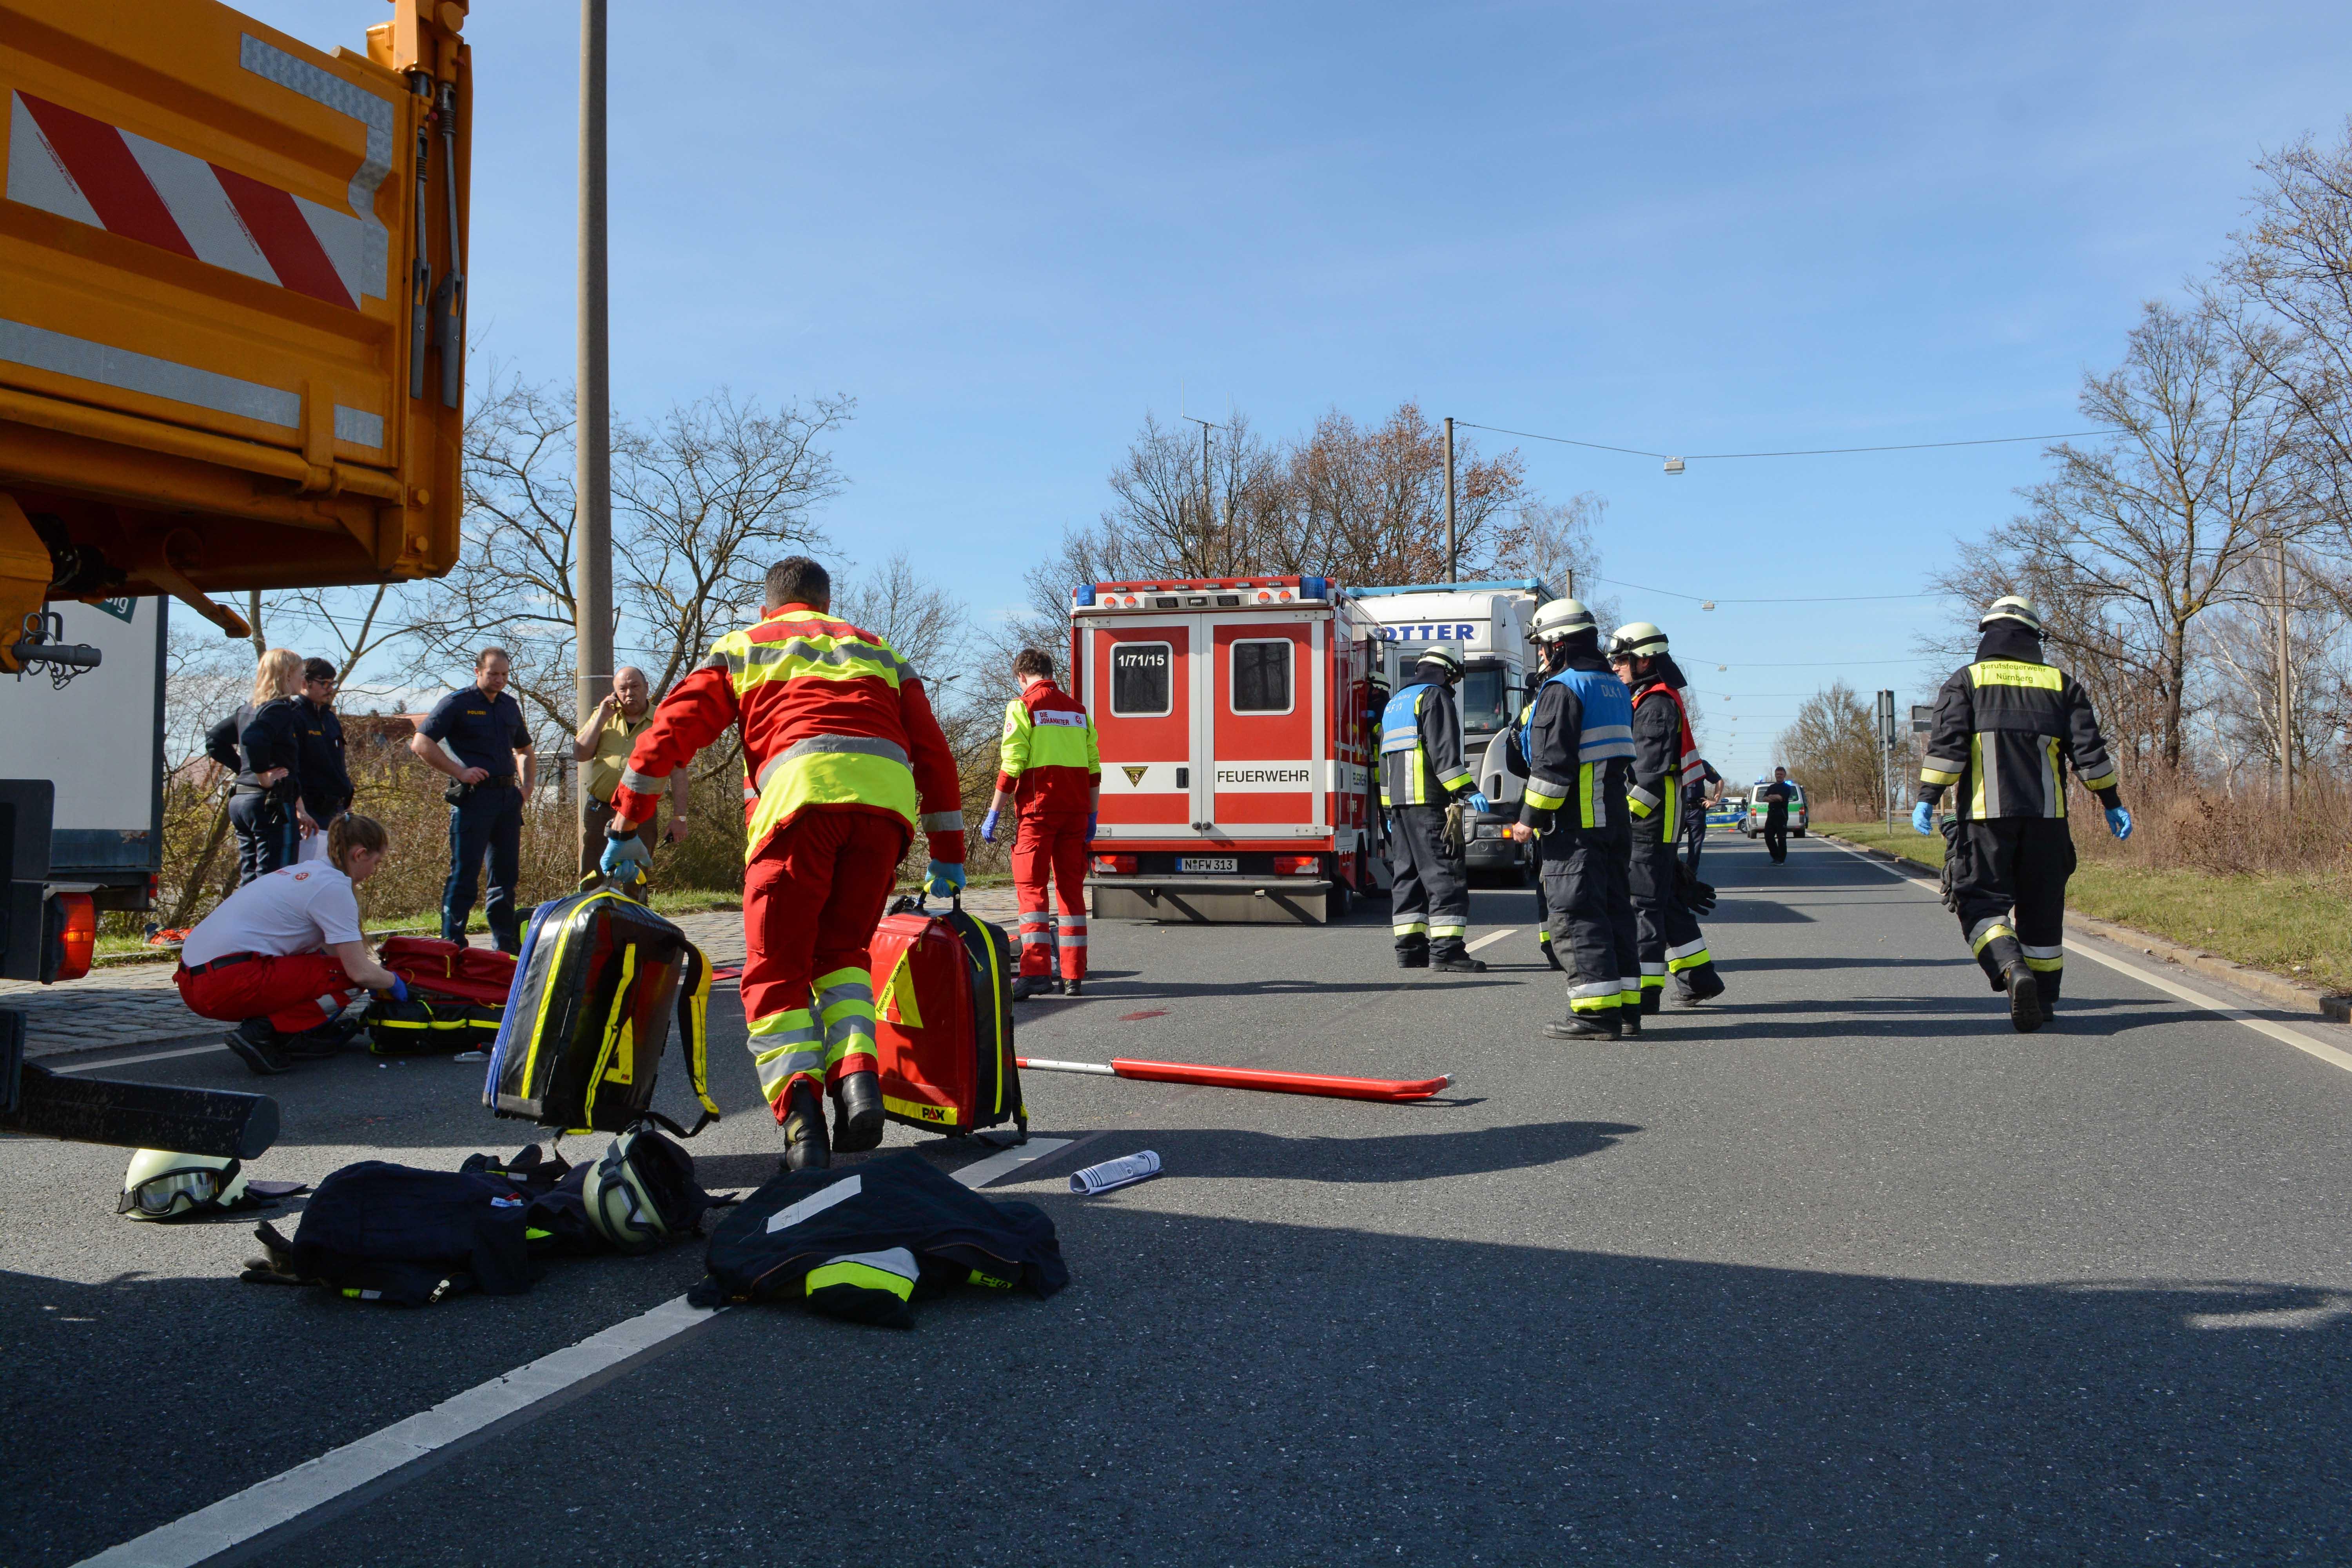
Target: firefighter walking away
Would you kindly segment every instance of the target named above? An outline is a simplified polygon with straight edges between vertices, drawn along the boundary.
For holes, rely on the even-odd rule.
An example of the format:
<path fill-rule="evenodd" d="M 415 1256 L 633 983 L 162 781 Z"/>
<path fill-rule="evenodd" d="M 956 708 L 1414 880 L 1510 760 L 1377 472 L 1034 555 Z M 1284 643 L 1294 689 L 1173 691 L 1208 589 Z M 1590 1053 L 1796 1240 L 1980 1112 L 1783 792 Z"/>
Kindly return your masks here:
<path fill-rule="evenodd" d="M 1392 928 L 1399 966 L 1479 973 L 1487 966 L 1466 952 L 1469 900 L 1466 860 L 1446 830 L 1449 809 L 1457 802 L 1478 813 L 1490 809 L 1464 758 L 1461 723 L 1453 689 L 1464 672 L 1460 658 L 1442 647 L 1422 652 L 1408 682 L 1390 699 L 1379 721 L 1381 805 L 1391 813 Z"/>
<path fill-rule="evenodd" d="M 1947 829 L 1948 900 L 1994 991 L 2008 993 L 2012 1024 L 2019 1031 L 2033 1032 L 2053 1015 L 2063 979 L 2064 891 L 2076 860 L 2065 809 L 2065 773 L 2069 765 L 2103 806 L 2109 830 L 2120 840 L 2133 831 L 2095 711 L 2080 683 L 2046 661 L 2039 616 L 2026 599 L 2009 595 L 1994 601 L 1980 620 L 1977 658 L 1947 679 L 1937 699 L 1912 825 L 1922 835 L 1935 831 L 1934 809 L 1949 789 L 1955 820 Z"/>
<path fill-rule="evenodd" d="M 896 868 L 919 826 L 929 838 L 926 890 L 948 897 L 965 886 L 964 826 L 957 767 L 916 672 L 881 638 L 830 616 L 830 576 L 814 560 L 793 556 L 769 570 L 761 622 L 717 640 L 709 661 L 673 689 L 635 745 L 614 800 L 604 868 L 624 874 L 650 855 L 635 828 L 651 817 L 672 773 L 731 726 L 738 727 L 757 800 L 750 816 L 743 908 L 747 949 L 740 988 L 761 1088 L 783 1132 L 788 1167 L 827 1167 L 831 1152 L 871 1150 L 881 1142 L 884 1110 L 878 1086 L 869 944 L 895 880 Z M 835 1100 L 835 1129 L 828 1141 L 819 1091 L 828 1086 Z"/>

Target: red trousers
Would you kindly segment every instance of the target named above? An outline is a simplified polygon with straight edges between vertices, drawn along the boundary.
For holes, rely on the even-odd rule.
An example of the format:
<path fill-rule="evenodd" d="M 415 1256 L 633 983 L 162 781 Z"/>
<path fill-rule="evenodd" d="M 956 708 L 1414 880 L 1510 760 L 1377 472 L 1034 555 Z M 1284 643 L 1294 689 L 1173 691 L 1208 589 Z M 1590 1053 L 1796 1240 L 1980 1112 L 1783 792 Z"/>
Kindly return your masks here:
<path fill-rule="evenodd" d="M 1066 813 L 1018 818 L 1012 866 L 1019 912 L 1020 974 L 1030 978 L 1052 973 L 1054 951 L 1058 946 L 1060 975 L 1065 979 L 1083 979 L 1087 972 L 1087 926 L 1085 889 L 1088 848 L 1087 816 Z M 1057 905 L 1048 906 L 1048 881 L 1059 898 Z M 1054 909 L 1058 908 L 1058 934 L 1054 929 Z"/>
<path fill-rule="evenodd" d="M 804 1078 L 819 1088 L 849 1073 L 875 1070 L 874 1007 L 869 948 L 912 831 L 903 820 L 867 811 L 808 809 L 774 833 L 746 868 L 744 897 L 746 957 L 740 988 L 756 1066 L 772 1110 L 781 1123 L 793 1080 Z"/>
<path fill-rule="evenodd" d="M 289 956 L 260 957 L 196 973 L 181 967 L 173 977 L 186 1007 L 200 1016 L 231 1023 L 265 1016 L 281 1033 L 299 1033 L 331 1020 L 361 989 L 351 981 L 338 957 L 321 952 Z"/>

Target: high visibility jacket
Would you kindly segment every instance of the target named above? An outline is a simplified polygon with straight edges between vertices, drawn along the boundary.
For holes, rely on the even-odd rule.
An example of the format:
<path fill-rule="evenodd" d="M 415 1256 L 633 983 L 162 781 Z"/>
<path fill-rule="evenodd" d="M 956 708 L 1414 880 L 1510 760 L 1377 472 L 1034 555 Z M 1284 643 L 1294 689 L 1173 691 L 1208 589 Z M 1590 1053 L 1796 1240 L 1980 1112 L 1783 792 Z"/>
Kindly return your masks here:
<path fill-rule="evenodd" d="M 1454 795 L 1471 790 L 1475 779 L 1464 758 L 1462 730 L 1452 689 L 1441 684 L 1423 683 L 1406 686 L 1391 697 L 1379 721 L 1381 803 L 1384 807 L 1446 804 Z"/>
<path fill-rule="evenodd" d="M 612 803 L 617 816 L 649 821 L 670 774 L 732 725 L 739 727 L 750 777 L 748 856 L 756 856 L 774 832 L 807 810 L 856 811 L 888 816 L 928 834 L 931 858 L 960 864 L 966 856 L 958 770 L 917 675 L 882 639 L 824 613 L 796 604 L 716 641 L 709 660 L 676 686 L 635 745 Z"/>
<path fill-rule="evenodd" d="M 2013 658 L 1979 659 L 1953 673 L 1938 693 L 1920 777 L 1919 798 L 1932 805 L 1954 785 L 1957 814 L 1965 820 L 2018 817 L 2063 818 L 2065 813 L 2064 770 L 2070 761 L 2082 782 L 2107 805 L 2117 805 L 2116 770 L 2109 759 L 2095 711 L 2080 683 L 2049 664 Z"/>
<path fill-rule="evenodd" d="M 1637 837 L 1675 843 L 1681 829 L 1685 787 L 1704 778 L 1706 765 L 1698 753 L 1680 694 L 1666 681 L 1655 680 L 1633 696 L 1631 732 L 1634 750 L 1626 805 Z"/>
<path fill-rule="evenodd" d="M 1082 704 L 1045 678 L 1031 680 L 1005 709 L 996 790 L 1012 794 L 1023 817 L 1087 816 L 1092 808 L 1094 788 L 1098 787 L 1101 767 L 1097 732 Z"/>
<path fill-rule="evenodd" d="M 1529 772 L 1522 800 L 1521 821 L 1547 832 L 1560 828 L 1604 828 L 1612 826 L 1610 802 L 1626 799 L 1633 750 L 1631 699 L 1623 684 L 1596 657 L 1578 659 L 1543 682 L 1525 725 L 1522 743 Z"/>

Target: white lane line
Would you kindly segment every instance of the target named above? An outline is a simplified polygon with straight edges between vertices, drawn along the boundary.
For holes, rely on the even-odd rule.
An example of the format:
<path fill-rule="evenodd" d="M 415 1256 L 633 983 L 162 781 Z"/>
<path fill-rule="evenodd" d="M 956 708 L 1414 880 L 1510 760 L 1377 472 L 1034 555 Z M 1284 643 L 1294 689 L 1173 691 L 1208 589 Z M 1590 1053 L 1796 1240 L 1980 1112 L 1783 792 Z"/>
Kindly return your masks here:
<path fill-rule="evenodd" d="M 463 1438 L 627 1372 L 632 1363 L 650 1356 L 727 1310 L 692 1308 L 682 1296 L 467 1391 L 427 1409 L 83 1561 L 75 1568 L 192 1568 L 380 1479 Z M 1062 1152 L 1072 1139 L 1034 1139 L 953 1172 L 956 1181 L 975 1190 L 1036 1159 Z"/>
<path fill-rule="evenodd" d="M 142 1063 L 195 1056 L 227 1049 L 226 1045 L 214 1044 L 113 1058 L 108 1060 L 54 1067 L 50 1070 L 61 1073 L 73 1073 L 97 1071 Z"/>
<path fill-rule="evenodd" d="M 2062 943 L 2067 951 L 2142 981 L 2162 992 L 2223 1018 L 2236 1022 L 2338 1068 L 2352 1072 L 2352 1053 L 2195 990 L 2163 975 L 2069 938 Z M 1874 867 L 1940 897 L 1941 887 L 1889 866 L 1838 841 L 1825 840 Z"/>
<path fill-rule="evenodd" d="M 1517 928 L 1507 928 L 1491 933 L 1465 945 L 1465 952 L 1474 952 L 1514 935 Z"/>

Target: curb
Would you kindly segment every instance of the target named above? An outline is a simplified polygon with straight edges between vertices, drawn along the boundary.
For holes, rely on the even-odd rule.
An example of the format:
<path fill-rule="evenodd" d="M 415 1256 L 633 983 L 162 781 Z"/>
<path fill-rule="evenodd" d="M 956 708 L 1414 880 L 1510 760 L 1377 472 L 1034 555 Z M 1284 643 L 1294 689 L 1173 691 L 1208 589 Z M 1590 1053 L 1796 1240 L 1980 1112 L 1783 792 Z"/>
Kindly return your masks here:
<path fill-rule="evenodd" d="M 2352 998 L 2323 992 L 2315 986 L 2191 948 L 2137 929 L 2086 916 L 2070 910 L 2065 916 L 2067 928 L 2225 982 L 2283 1006 L 2339 1023 L 2352 1022 Z M 1821 836 L 1872 858 L 1910 868 L 1933 878 L 1940 874 L 1937 867 L 1847 839 L 1816 827 Z"/>

